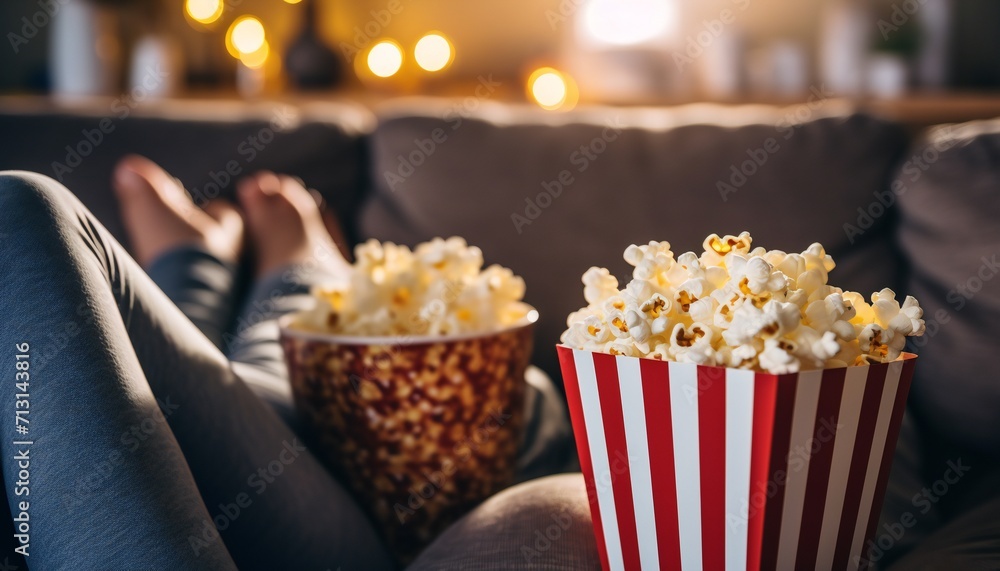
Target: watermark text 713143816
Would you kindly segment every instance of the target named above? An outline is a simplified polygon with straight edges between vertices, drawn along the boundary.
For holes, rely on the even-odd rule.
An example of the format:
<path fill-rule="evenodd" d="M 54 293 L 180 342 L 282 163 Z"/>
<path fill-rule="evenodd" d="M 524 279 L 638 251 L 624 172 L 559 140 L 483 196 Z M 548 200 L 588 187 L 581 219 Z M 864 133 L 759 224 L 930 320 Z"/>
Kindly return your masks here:
<path fill-rule="evenodd" d="M 17 470 L 13 491 L 14 497 L 11 503 L 13 522 L 15 529 L 14 537 L 17 542 L 16 551 L 25 557 L 29 557 L 30 539 L 30 505 L 28 497 L 30 496 L 30 448 L 33 443 L 29 438 L 31 362 L 30 345 L 26 342 L 15 344 L 15 372 L 14 376 L 15 402 L 15 413 L 14 417 L 15 435 L 12 444 L 15 452 L 13 458 L 17 465 Z"/>

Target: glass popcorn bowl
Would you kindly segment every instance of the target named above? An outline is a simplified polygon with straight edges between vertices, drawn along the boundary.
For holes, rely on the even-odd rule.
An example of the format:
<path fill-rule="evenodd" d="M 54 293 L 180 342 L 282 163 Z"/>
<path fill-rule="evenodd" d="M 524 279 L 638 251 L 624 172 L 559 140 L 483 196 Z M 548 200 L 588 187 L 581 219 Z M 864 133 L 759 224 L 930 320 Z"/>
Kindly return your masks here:
<path fill-rule="evenodd" d="M 530 310 L 522 321 L 499 331 L 445 336 L 354 337 L 310 331 L 296 326 L 296 314 L 281 319 L 281 338 L 296 408 L 311 430 L 320 455 L 344 481 L 380 527 L 389 544 L 401 561 L 408 561 L 448 525 L 483 500 L 513 483 L 516 455 L 521 433 L 525 370 L 530 360 L 536 311 Z"/>

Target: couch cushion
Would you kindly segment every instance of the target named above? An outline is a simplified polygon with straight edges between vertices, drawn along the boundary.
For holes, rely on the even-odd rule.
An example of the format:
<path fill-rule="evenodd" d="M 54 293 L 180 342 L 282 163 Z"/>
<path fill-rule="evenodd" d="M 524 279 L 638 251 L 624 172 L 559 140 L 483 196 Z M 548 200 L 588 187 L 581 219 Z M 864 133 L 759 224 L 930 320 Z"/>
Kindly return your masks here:
<path fill-rule="evenodd" d="M 996 455 L 1000 450 L 1000 365 L 996 359 L 1000 333 L 1000 163 L 1000 120 L 939 127 L 932 130 L 908 152 L 894 183 L 901 210 L 900 242 L 913 267 L 906 291 L 919 299 L 925 310 L 927 334 L 915 343 L 919 356 L 911 400 L 921 421 L 940 437 Z"/>
<path fill-rule="evenodd" d="M 295 175 L 324 194 L 348 222 L 352 221 L 365 184 L 365 147 L 362 138 L 374 123 L 368 111 L 353 105 L 330 104 L 295 107 L 285 105 L 232 102 L 182 102 L 137 104 L 131 99 L 120 99 L 68 108 L 24 102 L 5 105 L 0 120 L 0 170 L 13 169 L 36 171 L 59 180 L 77 194 L 119 240 L 124 235 L 110 183 L 112 168 L 118 159 L 128 153 L 142 154 L 162 165 L 199 197 L 229 196 L 238 177 L 263 168 Z"/>
<path fill-rule="evenodd" d="M 527 280 L 527 299 L 541 311 L 535 361 L 549 372 L 558 375 L 554 349 L 568 313 L 584 304 L 580 276 L 591 265 L 606 266 L 621 279 L 629 274 L 621 255 L 628 244 L 667 239 L 678 253 L 699 247 L 706 234 L 751 231 L 758 245 L 798 252 L 816 240 L 824 244 L 841 266 L 832 275 L 837 284 L 867 292 L 896 283 L 900 263 L 889 242 L 892 216 L 880 216 L 859 237 L 847 228 L 887 185 L 895 162 L 903 150 L 904 136 L 896 126 L 831 105 L 801 106 L 792 108 L 691 106 L 669 109 L 626 109 L 594 108 L 558 114 L 468 100 L 434 107 L 425 102 L 386 111 L 372 138 L 374 192 L 363 214 L 362 235 L 410 244 L 436 236 L 460 235 L 482 248 L 488 261 L 507 265 Z"/>

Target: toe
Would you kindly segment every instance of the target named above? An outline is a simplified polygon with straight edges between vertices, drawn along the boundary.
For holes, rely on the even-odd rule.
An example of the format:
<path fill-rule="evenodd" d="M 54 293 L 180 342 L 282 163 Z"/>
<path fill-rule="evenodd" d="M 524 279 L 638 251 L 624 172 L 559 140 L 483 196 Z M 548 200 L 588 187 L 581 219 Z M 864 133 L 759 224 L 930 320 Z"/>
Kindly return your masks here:
<path fill-rule="evenodd" d="M 205 213 L 217 223 L 206 233 L 209 249 L 221 259 L 232 261 L 237 260 L 242 248 L 244 225 L 243 218 L 239 211 L 232 203 L 222 199 L 209 202 L 204 208 Z"/>
<path fill-rule="evenodd" d="M 132 194 L 153 192 L 165 199 L 176 199 L 179 194 L 184 194 L 183 190 L 176 180 L 154 162 L 144 157 L 137 155 L 128 155 L 119 161 L 115 168 L 114 175 L 114 185 L 119 192 Z"/>
<path fill-rule="evenodd" d="M 319 211 L 319 207 L 317 202 L 313 195 L 305 187 L 301 180 L 293 177 L 283 175 L 279 177 L 280 183 L 280 194 L 287 200 L 305 217 L 309 217 L 318 216 Z"/>
<path fill-rule="evenodd" d="M 328 244 L 332 241 L 343 260 L 350 260 L 349 249 L 342 228 L 333 213 L 322 207 L 324 201 L 322 195 L 316 191 L 307 190 L 300 178 L 282 176 L 282 193 L 296 208 L 317 243 Z"/>
<path fill-rule="evenodd" d="M 316 190 L 307 190 L 302 180 L 298 178 L 282 176 L 282 191 L 295 205 L 305 219 L 319 222 L 313 225 L 317 227 L 321 225 L 337 247 L 343 257 L 348 260 L 350 259 L 350 250 L 341 225 L 337 219 L 336 215 L 325 206 L 326 202 L 322 195 Z"/>
<path fill-rule="evenodd" d="M 280 194 L 282 183 L 278 175 L 270 171 L 261 171 L 254 174 L 252 178 L 255 182 L 257 187 L 262 194 L 266 196 L 274 196 Z"/>
<path fill-rule="evenodd" d="M 180 245 L 193 244 L 209 246 L 207 238 L 209 232 L 218 225 L 195 206 L 179 183 L 156 164 L 143 157 L 132 155 L 120 160 L 115 169 L 112 184 L 120 200 L 122 218 L 136 259 L 145 267 L 164 252 Z"/>
<path fill-rule="evenodd" d="M 144 157 L 131 155 L 120 160 L 114 168 L 112 181 L 114 189 L 118 192 L 119 196 L 123 198 L 148 194 L 154 194 L 155 190 L 144 173 L 147 172 Z"/>
<path fill-rule="evenodd" d="M 210 202 L 204 207 L 204 211 L 222 227 L 227 230 L 238 233 L 242 232 L 243 224 L 243 218 L 236 206 L 226 200 L 219 199 Z"/>

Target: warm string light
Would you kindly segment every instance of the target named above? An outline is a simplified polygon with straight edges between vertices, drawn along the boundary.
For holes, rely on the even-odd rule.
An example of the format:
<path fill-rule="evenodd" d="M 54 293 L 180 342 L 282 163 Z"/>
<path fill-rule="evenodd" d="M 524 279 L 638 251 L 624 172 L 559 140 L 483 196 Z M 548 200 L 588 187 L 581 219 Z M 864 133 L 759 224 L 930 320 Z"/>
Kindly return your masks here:
<path fill-rule="evenodd" d="M 225 45 L 231 56 L 240 61 L 244 67 L 255 70 L 263 68 L 270 56 L 270 47 L 267 41 L 264 27 L 260 20 L 254 16 L 244 15 L 232 22 L 227 31 L 225 38 Z"/>
<path fill-rule="evenodd" d="M 185 5 L 185 12 L 187 16 L 196 22 L 207 25 L 215 22 L 222 14 L 224 10 L 224 4 L 222 0 L 186 0 Z"/>
<path fill-rule="evenodd" d="M 454 55 L 454 51 L 450 42 L 444 36 L 439 33 L 429 33 L 422 37 L 416 44 L 414 50 L 414 57 L 418 65 L 427 72 L 436 72 L 445 69 L 452 61 Z"/>
<path fill-rule="evenodd" d="M 548 110 L 568 110 L 575 107 L 578 97 L 576 85 L 571 77 L 551 67 L 545 67 L 535 70 L 530 76 L 527 83 L 528 94 L 541 108 Z"/>
<path fill-rule="evenodd" d="M 253 69 L 257 69 L 261 67 L 265 64 L 270 53 L 269 44 L 265 41 L 256 51 L 249 53 L 240 53 L 239 59 L 246 67 Z"/>
<path fill-rule="evenodd" d="M 403 51 L 395 41 L 386 39 L 388 40 L 381 40 L 372 47 L 367 56 L 368 69 L 375 75 L 379 77 L 386 78 L 390 77 L 396 74 L 402 66 L 403 60 Z"/>
<path fill-rule="evenodd" d="M 622 46 L 635 45 L 654 40 L 670 32 L 676 24 L 677 16 L 674 3 L 664 0 L 589 0 L 582 8 L 583 12 L 582 22 L 586 35 L 599 43 Z"/>
<path fill-rule="evenodd" d="M 261 49 L 265 42 L 265 31 L 263 25 L 256 17 L 250 16 L 242 16 L 234 21 L 230 27 L 227 34 L 227 47 L 233 57 L 239 57 L 240 54 L 251 54 Z"/>
<path fill-rule="evenodd" d="M 406 59 L 403 48 L 396 40 L 388 38 L 377 40 L 364 55 L 356 61 L 355 67 L 360 77 L 364 78 L 372 75 L 383 79 L 395 76 L 402 70 Z M 448 68 L 454 60 L 455 52 L 453 45 L 444 35 L 438 32 L 429 32 L 420 38 L 414 45 L 412 55 L 417 67 L 429 73 L 439 72 Z"/>

